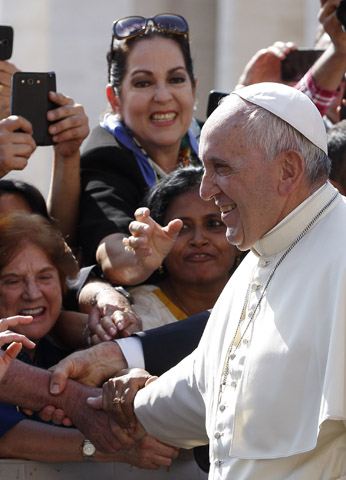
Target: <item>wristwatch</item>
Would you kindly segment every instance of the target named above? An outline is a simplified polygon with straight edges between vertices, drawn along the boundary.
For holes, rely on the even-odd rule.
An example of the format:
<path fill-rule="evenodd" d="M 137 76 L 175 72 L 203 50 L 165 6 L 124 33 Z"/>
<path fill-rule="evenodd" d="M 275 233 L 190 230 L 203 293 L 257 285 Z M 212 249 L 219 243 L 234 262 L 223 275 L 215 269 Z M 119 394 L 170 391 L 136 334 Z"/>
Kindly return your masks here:
<path fill-rule="evenodd" d="M 93 461 L 96 452 L 96 448 L 88 439 L 84 439 L 84 440 L 80 448 L 84 461 Z"/>

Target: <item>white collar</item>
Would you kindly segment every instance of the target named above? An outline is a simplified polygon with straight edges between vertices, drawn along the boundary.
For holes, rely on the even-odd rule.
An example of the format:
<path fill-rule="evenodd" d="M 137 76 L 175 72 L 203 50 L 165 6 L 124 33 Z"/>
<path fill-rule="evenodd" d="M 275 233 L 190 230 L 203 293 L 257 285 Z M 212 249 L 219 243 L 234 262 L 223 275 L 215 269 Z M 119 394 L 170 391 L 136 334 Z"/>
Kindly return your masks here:
<path fill-rule="evenodd" d="M 336 193 L 336 189 L 328 182 L 327 182 L 304 201 L 271 230 L 253 244 L 251 248 L 252 252 L 257 256 L 270 256 L 275 255 L 289 247 L 308 224 L 311 220 L 325 205 Z M 324 217 L 324 213 L 320 218 Z M 332 202 L 334 204 L 339 202 Z"/>

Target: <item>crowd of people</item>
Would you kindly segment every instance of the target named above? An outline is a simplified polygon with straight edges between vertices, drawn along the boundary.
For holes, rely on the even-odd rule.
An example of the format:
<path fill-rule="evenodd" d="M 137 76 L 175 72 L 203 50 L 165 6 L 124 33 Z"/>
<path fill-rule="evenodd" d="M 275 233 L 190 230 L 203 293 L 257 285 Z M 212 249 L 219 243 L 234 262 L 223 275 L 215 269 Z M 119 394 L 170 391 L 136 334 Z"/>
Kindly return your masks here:
<path fill-rule="evenodd" d="M 346 35 L 335 12 L 340 0 L 321 0 L 320 29 L 315 47 L 325 50 L 299 81 L 287 84 L 281 79 L 281 62 L 296 46 L 290 42 L 276 42 L 249 60 L 238 82 L 206 121 L 193 117 L 197 84 L 190 51 L 188 22 L 179 14 L 161 14 L 148 18 L 133 15 L 113 22 L 106 91 L 109 107 L 92 133 L 83 107 L 63 93 L 49 92 L 50 100 L 58 106 L 48 113 L 54 153 L 51 183 L 47 202 L 34 185 L 4 178 L 9 171 L 24 169 L 36 147 L 30 122 L 9 112 L 11 76 L 19 69 L 9 61 L 0 61 L 2 89 L 0 99 L 0 248 L 0 458 L 60 466 L 48 478 L 114 478 L 231 479 L 346 479 L 345 320 L 346 316 L 344 236 L 346 221 L 345 191 L 346 121 L 340 118 L 345 86 L 346 60 Z"/>

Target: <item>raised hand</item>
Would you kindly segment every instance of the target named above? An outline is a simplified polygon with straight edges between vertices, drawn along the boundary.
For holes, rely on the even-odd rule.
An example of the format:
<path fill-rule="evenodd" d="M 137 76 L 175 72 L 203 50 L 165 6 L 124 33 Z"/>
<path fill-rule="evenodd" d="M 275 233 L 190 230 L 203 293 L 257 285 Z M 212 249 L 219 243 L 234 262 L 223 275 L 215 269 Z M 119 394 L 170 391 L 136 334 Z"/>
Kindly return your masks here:
<path fill-rule="evenodd" d="M 150 209 L 143 207 L 136 210 L 135 215 L 136 220 L 130 223 L 129 228 L 131 236 L 122 239 L 126 250 L 135 255 L 138 262 L 142 265 L 143 269 L 152 272 L 161 266 L 162 262 L 171 249 L 177 236 L 182 228 L 183 222 L 179 219 L 172 220 L 167 226 L 162 227 L 150 217 Z"/>
<path fill-rule="evenodd" d="M 89 132 L 88 118 L 85 113 L 82 105 L 75 103 L 73 99 L 60 93 L 54 92 L 49 92 L 49 99 L 58 105 L 58 107 L 48 112 L 47 117 L 50 122 L 54 122 L 49 128 L 49 132 L 52 136 L 53 141 L 55 144 L 55 152 L 62 157 L 68 157 L 73 155 L 80 150 L 79 149 L 84 139 L 88 136 Z"/>
<path fill-rule="evenodd" d="M 261 49 L 250 59 L 238 81 L 237 88 L 263 82 L 275 82 L 282 83 L 281 70 L 281 61 L 286 58 L 287 54 L 291 51 L 295 50 L 296 48 L 295 44 L 291 42 L 284 42 L 278 41 L 267 48 Z"/>
<path fill-rule="evenodd" d="M 0 380 L 2 379 L 11 363 L 16 357 L 22 348 L 23 344 L 27 348 L 34 348 L 36 344 L 23 335 L 7 330 L 16 326 L 19 324 L 29 324 L 32 320 L 32 316 L 16 316 L 0 319 L 0 347 L 6 344 L 10 344 L 5 351 L 0 351 Z"/>

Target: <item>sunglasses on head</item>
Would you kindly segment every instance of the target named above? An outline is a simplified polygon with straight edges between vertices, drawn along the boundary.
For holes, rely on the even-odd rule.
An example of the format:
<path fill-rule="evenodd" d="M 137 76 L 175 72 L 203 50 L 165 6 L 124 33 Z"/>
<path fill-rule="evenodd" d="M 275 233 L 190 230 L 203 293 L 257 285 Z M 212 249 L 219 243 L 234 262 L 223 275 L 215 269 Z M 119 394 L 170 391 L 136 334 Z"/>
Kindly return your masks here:
<path fill-rule="evenodd" d="M 159 30 L 172 34 L 183 35 L 188 39 L 189 33 L 189 27 L 185 18 L 179 15 L 166 13 L 156 15 L 153 17 L 147 18 L 140 16 L 130 16 L 119 19 L 113 23 L 113 36 L 119 40 L 129 39 L 139 35 L 147 30 L 150 25 L 154 26 Z"/>

